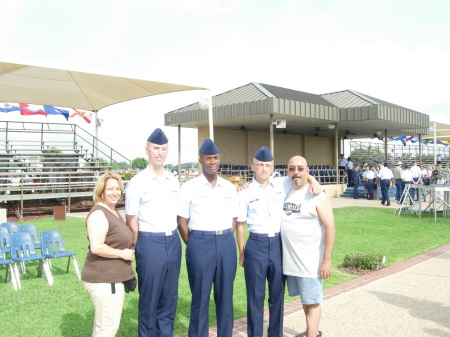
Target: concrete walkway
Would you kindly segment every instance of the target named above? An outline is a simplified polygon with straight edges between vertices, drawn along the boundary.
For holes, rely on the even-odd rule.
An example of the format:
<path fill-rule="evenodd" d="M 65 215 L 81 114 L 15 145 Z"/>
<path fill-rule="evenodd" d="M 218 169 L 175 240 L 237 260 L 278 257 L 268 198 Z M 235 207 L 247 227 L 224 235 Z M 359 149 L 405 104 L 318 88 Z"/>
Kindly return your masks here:
<path fill-rule="evenodd" d="M 328 289 L 324 291 L 325 299 L 322 305 L 322 317 L 320 327 L 324 337 L 354 337 L 397 336 L 405 337 L 414 336 L 437 336 L 441 337 L 450 336 L 450 244 L 444 246 L 376 272 L 358 278 Z M 306 326 L 303 311 L 299 299 L 285 304 L 284 336 L 294 336 L 299 333 L 305 331 Z M 235 327 L 234 336 L 246 336 L 246 318 L 235 321 Z M 213 327 L 210 331 L 210 336 L 216 336 L 216 331 Z"/>

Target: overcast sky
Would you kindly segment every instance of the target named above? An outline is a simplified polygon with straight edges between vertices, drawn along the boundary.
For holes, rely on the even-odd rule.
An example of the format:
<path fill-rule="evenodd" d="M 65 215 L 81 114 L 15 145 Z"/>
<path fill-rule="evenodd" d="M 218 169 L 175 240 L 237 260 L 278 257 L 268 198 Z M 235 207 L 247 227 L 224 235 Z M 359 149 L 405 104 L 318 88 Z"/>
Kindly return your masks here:
<path fill-rule="evenodd" d="M 126 1 L 112 0 L 64 1 L 2 0 L 1 45 L 0 61 L 27 64 L 211 88 L 213 95 L 253 82 L 259 82 L 317 94 L 350 89 L 430 115 L 430 119 L 450 124 L 450 96 L 448 92 L 450 73 L 450 0 L 421 1 L 413 0 L 348 0 L 344 1 L 264 0 L 142 0 Z M 104 122 L 98 137 L 130 159 L 143 156 L 146 138 L 155 127 L 162 127 L 172 142 L 168 162 L 176 162 L 177 128 L 164 127 L 164 113 L 198 101 L 203 91 L 191 91 L 135 100 L 102 109 L 99 113 Z M 183 129 L 182 161 L 194 161 L 197 157 L 196 134 L 194 130 Z M 18 113 L 0 114 L 1 119 L 21 119 Z M 23 116 L 23 121 L 42 121 L 39 116 Z M 49 122 L 65 122 L 62 116 L 49 116 Z M 80 121 L 79 125 L 93 132 L 93 126 Z"/>

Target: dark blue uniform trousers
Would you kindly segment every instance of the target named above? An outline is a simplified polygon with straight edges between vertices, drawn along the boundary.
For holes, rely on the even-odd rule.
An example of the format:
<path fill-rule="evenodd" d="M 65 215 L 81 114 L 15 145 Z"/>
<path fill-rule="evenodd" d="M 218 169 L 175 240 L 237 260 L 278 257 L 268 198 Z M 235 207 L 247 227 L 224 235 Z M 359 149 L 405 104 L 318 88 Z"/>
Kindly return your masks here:
<path fill-rule="evenodd" d="M 410 188 L 410 193 L 413 200 L 415 200 L 416 190 L 415 188 Z M 418 182 L 419 180 L 419 178 L 413 178 L 413 182 Z M 419 191 L 417 188 L 417 194 L 419 193 L 418 190 Z M 418 197 L 419 199 L 419 196 Z"/>
<path fill-rule="evenodd" d="M 232 336 L 233 325 L 234 321 L 233 298 L 233 288 L 236 271 L 237 262 L 236 243 L 232 232 L 221 235 L 215 235 L 191 234 L 188 241 L 186 251 L 186 260 L 189 282 L 192 296 L 190 322 L 189 325 L 189 337 L 207 337 L 209 329 L 208 325 L 209 321 L 208 314 L 209 304 L 212 285 L 214 282 L 214 298 L 216 309 L 218 336 L 223 337 L 227 337 Z"/>
<path fill-rule="evenodd" d="M 353 186 L 354 188 L 353 192 L 353 196 L 354 198 L 358 198 L 358 192 L 359 182 L 358 180 L 354 180 Z"/>
<path fill-rule="evenodd" d="M 369 199 L 373 199 L 374 195 L 374 183 L 372 179 L 368 179 L 367 183 L 368 191 L 368 197 Z"/>
<path fill-rule="evenodd" d="M 244 265 L 247 295 L 247 316 L 248 326 L 247 331 L 249 337 L 263 336 L 265 290 L 267 278 L 269 294 L 268 300 L 269 308 L 269 324 L 267 336 L 272 337 L 283 337 L 284 286 L 285 284 L 282 268 L 282 249 L 280 236 L 276 237 L 256 237 L 250 236 L 245 246 Z"/>
<path fill-rule="evenodd" d="M 402 179 L 395 179 L 396 183 L 396 200 L 399 201 L 400 201 L 403 190 L 403 183 Z"/>
<path fill-rule="evenodd" d="M 388 193 L 390 185 L 391 180 L 389 179 L 384 179 L 380 181 L 380 185 L 382 194 L 382 203 L 386 203 L 388 206 L 390 203 L 389 195 Z"/>
<path fill-rule="evenodd" d="M 136 247 L 136 268 L 138 275 L 139 296 L 138 337 L 150 336 L 163 337 L 168 336 L 172 337 L 174 333 L 174 327 L 178 295 L 178 283 L 181 261 L 181 245 L 179 235 L 175 234 L 171 236 L 160 236 L 156 237 L 152 236 L 139 237 Z"/>

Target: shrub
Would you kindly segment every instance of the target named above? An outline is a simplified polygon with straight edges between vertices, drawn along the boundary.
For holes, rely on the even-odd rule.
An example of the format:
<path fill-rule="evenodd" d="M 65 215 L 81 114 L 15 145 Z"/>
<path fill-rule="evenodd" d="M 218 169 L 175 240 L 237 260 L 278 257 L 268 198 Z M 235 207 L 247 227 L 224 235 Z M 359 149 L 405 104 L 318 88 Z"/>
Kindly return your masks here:
<path fill-rule="evenodd" d="M 343 267 L 354 268 L 359 268 L 365 270 L 370 270 L 379 269 L 384 262 L 384 256 L 380 254 L 370 253 L 348 253 L 344 258 Z"/>

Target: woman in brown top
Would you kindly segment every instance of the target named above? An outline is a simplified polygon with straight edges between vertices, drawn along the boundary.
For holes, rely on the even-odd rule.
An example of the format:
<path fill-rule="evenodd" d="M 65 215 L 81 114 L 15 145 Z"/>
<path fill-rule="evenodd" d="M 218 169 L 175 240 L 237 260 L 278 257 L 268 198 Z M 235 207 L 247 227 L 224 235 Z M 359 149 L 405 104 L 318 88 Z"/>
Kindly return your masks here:
<path fill-rule="evenodd" d="M 112 172 L 107 172 L 100 177 L 95 187 L 93 200 L 95 204 L 87 216 L 86 222 L 89 244 L 89 248 L 82 274 L 82 278 L 85 290 L 90 294 L 95 310 L 93 337 L 106 336 L 115 336 L 120 324 L 120 320 L 124 301 L 124 286 L 122 282 L 133 278 L 134 274 L 131 264 L 134 257 L 134 237 L 133 233 L 115 207 L 124 193 L 124 187 L 119 175 Z"/>

